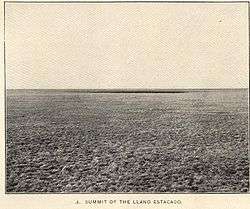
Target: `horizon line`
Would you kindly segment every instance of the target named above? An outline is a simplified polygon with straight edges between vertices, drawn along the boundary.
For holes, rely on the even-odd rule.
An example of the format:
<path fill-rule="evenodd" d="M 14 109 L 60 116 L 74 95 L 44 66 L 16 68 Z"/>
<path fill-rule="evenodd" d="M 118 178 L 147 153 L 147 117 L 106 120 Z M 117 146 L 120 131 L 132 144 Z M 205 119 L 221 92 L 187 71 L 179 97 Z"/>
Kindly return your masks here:
<path fill-rule="evenodd" d="M 129 89 L 143 90 L 147 89 L 148 90 L 173 90 L 178 89 L 176 90 L 181 89 L 247 89 L 250 87 L 220 87 L 212 88 L 214 87 L 210 88 L 193 88 L 189 87 L 185 88 L 135 88 L 129 87 L 127 88 L 5 88 L 9 90 L 12 89 L 17 89 L 21 90 L 22 89 L 32 90 L 36 89 L 38 90 L 42 89 L 41 90 L 45 89 L 43 90 L 50 89 L 77 89 L 92 90 L 96 90 L 100 89 L 101 90 L 106 89 L 104 90 L 109 89 L 122 89 L 122 90 L 126 89 L 131 90 Z"/>
<path fill-rule="evenodd" d="M 169 89 L 171 88 L 166 89 L 160 88 L 100 88 L 96 89 L 92 88 L 81 88 L 75 89 L 71 88 L 67 89 L 58 89 L 60 88 L 54 89 L 47 89 L 44 88 L 40 89 L 6 89 L 6 91 L 61 91 L 72 92 L 87 93 L 186 93 L 192 91 L 211 91 L 230 90 L 247 90 L 250 88 L 175 88 Z"/>

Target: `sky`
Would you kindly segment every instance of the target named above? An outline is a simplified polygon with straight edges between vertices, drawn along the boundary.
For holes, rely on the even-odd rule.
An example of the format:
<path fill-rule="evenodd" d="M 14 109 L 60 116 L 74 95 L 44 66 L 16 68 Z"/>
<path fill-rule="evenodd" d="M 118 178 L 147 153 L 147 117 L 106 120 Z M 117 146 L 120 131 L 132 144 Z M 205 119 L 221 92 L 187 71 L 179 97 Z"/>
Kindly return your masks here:
<path fill-rule="evenodd" d="M 248 54 L 248 3 L 187 4 L 161 3 L 107 3 L 99 4 L 93 3 L 65 4 L 6 3 L 5 14 L 5 36 L 7 85 L 8 89 L 60 89 L 137 88 L 159 88 L 163 89 L 184 88 L 248 88 L 249 59 Z"/>

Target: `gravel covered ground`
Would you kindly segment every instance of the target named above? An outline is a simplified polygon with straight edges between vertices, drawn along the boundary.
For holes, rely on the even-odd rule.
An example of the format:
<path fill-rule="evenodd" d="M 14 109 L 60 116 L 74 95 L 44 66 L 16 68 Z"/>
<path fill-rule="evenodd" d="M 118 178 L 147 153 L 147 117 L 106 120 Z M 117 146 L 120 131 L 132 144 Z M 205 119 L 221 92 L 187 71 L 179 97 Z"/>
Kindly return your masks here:
<path fill-rule="evenodd" d="M 13 192 L 247 192 L 249 187 L 248 144 L 248 90 L 200 91 L 180 93 L 130 93 L 126 94 L 118 93 L 85 93 L 70 91 L 58 91 L 32 90 L 28 91 L 16 90 L 8 90 L 7 95 L 7 179 L 6 192 Z"/>

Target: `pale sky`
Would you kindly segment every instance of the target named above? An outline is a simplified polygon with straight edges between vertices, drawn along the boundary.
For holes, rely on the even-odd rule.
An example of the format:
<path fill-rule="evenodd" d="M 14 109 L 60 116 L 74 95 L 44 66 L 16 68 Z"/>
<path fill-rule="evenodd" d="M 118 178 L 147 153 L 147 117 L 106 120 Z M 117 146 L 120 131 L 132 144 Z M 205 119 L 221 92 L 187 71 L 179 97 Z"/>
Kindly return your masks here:
<path fill-rule="evenodd" d="M 6 56 L 7 88 L 26 88 L 30 89 L 51 88 L 151 88 L 247 88 L 249 67 L 248 60 L 248 30 L 247 3 L 217 4 L 197 4 L 152 3 L 80 4 L 36 4 L 6 3 Z"/>

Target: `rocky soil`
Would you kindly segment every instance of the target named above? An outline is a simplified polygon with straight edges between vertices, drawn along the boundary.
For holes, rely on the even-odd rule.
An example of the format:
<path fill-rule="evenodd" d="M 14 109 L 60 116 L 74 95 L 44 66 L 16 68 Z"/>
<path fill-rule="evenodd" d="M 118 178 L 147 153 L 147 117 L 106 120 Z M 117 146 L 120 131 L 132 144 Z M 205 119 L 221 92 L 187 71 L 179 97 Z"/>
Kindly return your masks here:
<path fill-rule="evenodd" d="M 110 94 L 52 91 L 15 91 L 7 92 L 7 178 L 6 192 L 13 192 L 157 192 L 247 192 L 249 187 L 248 134 L 248 94 L 246 90 L 200 92 L 145 94 L 123 94 L 118 93 Z"/>

